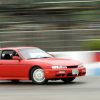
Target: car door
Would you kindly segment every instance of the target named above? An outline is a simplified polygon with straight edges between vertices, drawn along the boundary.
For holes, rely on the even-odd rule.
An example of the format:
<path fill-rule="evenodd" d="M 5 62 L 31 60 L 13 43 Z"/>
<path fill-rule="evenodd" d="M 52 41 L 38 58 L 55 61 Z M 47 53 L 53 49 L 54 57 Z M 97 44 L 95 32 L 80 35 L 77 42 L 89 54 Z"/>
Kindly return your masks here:
<path fill-rule="evenodd" d="M 12 57 L 14 53 L 17 53 L 13 50 L 3 50 L 1 54 L 0 67 L 0 78 L 3 79 L 19 79 L 17 78 L 21 79 L 19 78 L 25 78 L 26 76 L 26 72 L 25 74 L 26 70 L 25 72 L 25 66 L 26 66 L 24 62 L 24 60 L 12 60 L 14 59 L 10 58 L 10 55 Z"/>

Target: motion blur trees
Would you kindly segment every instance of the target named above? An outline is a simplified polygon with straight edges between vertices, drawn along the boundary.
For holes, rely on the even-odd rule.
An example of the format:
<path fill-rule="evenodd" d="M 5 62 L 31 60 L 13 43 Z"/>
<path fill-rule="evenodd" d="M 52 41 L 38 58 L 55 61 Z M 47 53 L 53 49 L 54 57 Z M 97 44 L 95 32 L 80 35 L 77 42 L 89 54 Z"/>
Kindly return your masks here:
<path fill-rule="evenodd" d="M 72 50 L 82 50 L 86 49 L 83 44 L 88 40 L 93 39 L 100 39 L 100 1 L 95 1 L 91 0 L 85 1 L 83 0 L 79 1 L 66 0 L 64 1 L 58 0 L 12 0 L 1 0 L 0 9 L 0 38 L 1 42 L 0 44 L 2 47 L 5 46 L 12 46 L 31 45 L 35 45 L 47 50 L 51 51 L 53 50 L 57 51 Z"/>

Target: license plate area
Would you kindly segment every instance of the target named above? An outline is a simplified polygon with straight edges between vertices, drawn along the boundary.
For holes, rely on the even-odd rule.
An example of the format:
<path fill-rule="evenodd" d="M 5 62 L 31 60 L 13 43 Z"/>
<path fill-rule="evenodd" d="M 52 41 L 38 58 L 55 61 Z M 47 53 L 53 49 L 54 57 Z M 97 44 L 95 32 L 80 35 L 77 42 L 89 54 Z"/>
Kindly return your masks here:
<path fill-rule="evenodd" d="M 80 72 L 76 69 L 73 69 L 72 71 L 72 75 L 78 75 L 79 73 Z"/>

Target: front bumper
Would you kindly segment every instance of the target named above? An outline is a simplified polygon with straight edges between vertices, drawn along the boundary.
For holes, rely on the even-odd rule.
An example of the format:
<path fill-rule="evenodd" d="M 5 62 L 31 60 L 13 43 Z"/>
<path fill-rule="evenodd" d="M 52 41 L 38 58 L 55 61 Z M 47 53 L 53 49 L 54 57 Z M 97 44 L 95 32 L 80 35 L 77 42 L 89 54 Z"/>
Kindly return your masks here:
<path fill-rule="evenodd" d="M 65 69 L 47 69 L 43 70 L 45 71 L 45 78 L 48 79 L 55 79 L 68 78 L 73 77 L 84 76 L 86 73 L 86 68 L 69 68 Z M 77 71 L 77 73 L 76 73 L 72 71 Z"/>

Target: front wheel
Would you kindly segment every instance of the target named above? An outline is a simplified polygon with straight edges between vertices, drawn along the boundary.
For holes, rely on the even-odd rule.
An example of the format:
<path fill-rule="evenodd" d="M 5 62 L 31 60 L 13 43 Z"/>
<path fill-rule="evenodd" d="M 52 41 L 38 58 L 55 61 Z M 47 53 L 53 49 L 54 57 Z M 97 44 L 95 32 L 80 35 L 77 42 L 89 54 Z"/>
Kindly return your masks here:
<path fill-rule="evenodd" d="M 61 79 L 64 83 L 68 83 L 73 81 L 75 78 L 76 77 L 71 77 L 73 78 L 67 78 Z"/>
<path fill-rule="evenodd" d="M 36 68 L 38 67 L 34 68 L 31 70 L 31 79 L 33 83 L 38 84 L 44 84 L 47 80 L 45 78 L 44 70 L 40 68 Z"/>

